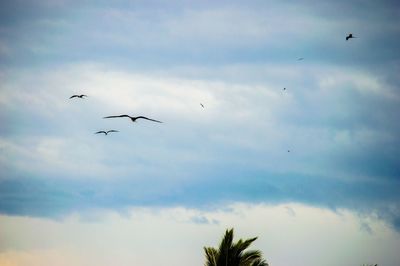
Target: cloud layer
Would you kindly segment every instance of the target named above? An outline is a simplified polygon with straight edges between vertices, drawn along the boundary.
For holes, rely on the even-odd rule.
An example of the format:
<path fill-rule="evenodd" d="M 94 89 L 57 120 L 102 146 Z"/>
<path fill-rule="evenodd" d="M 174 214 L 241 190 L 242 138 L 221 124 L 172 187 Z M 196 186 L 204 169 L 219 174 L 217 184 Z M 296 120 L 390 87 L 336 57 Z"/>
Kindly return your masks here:
<path fill-rule="evenodd" d="M 75 214 L 58 221 L 39 218 L 0 216 L 1 227 L 0 232 L 2 239 L 7 239 L 8 246 L 0 245 L 0 264 L 33 266 L 62 265 L 107 265 L 111 264 L 126 265 L 139 264 L 144 266 L 157 264 L 180 265 L 202 265 L 204 261 L 203 246 L 217 246 L 226 228 L 235 227 L 235 239 L 259 236 L 252 247 L 261 250 L 264 256 L 271 265 L 315 265 L 322 264 L 329 266 L 348 263 L 353 265 L 379 263 L 385 265 L 394 266 L 399 264 L 396 247 L 400 244 L 398 235 L 373 216 L 361 217 L 347 210 L 341 210 L 334 212 L 292 203 L 291 204 L 270 206 L 262 204 L 258 205 L 236 204 L 228 206 L 226 210 L 212 211 L 201 211 L 185 208 L 136 208 L 127 210 L 122 214 L 111 212 L 90 212 L 80 215 Z"/>
<path fill-rule="evenodd" d="M 100 223 L 96 230 L 111 230 L 97 240 L 112 239 L 111 243 L 122 242 L 111 254 L 122 259 L 116 264 L 155 264 L 142 261 L 142 256 L 152 252 L 144 248 L 136 256 L 129 252 L 132 238 L 114 230 L 122 227 L 135 236 L 130 221 L 146 232 L 146 223 L 158 228 L 171 226 L 171 233 L 176 232 L 176 218 L 183 216 L 187 238 L 179 238 L 198 255 L 168 257 L 171 265 L 186 265 L 189 260 L 202 261 L 201 246 L 207 245 L 204 235 L 212 242 L 227 226 L 234 226 L 245 235 L 265 235 L 257 217 L 274 217 L 286 227 L 266 232 L 272 241 L 260 241 L 265 252 L 271 251 L 271 265 L 292 265 L 285 252 L 293 251 L 293 259 L 306 265 L 337 265 L 337 257 L 322 248 L 333 237 L 344 264 L 375 263 L 394 266 L 399 264 L 391 249 L 397 245 L 400 225 L 400 166 L 399 85 L 400 9 L 396 1 L 338 1 L 332 2 L 294 1 L 167 1 L 50 1 L 34 0 L 29 1 L 1 1 L 0 7 L 0 214 L 1 240 L 0 263 L 44 265 L 63 257 L 72 265 L 89 265 L 99 262 L 81 254 L 74 244 L 83 242 L 81 249 L 95 254 L 108 254 L 109 245 L 88 247 L 96 233 L 80 218 Z M 134 123 L 126 119 L 103 119 L 104 115 L 141 114 L 164 122 L 160 124 L 142 120 Z M 50 236 L 41 247 L 34 232 L 47 229 L 61 238 Z M 115 129 L 121 131 L 107 136 L 93 134 L 99 130 Z M 231 208 L 252 218 L 247 219 L 225 213 Z M 69 99 L 71 94 L 88 94 L 86 99 Z M 300 223 L 292 223 L 300 209 L 304 215 Z M 161 232 L 163 248 L 171 235 Z M 153 234 L 148 239 L 141 234 L 137 238 L 152 244 Z M 346 42 L 345 37 L 350 32 L 359 37 Z M 302 248 L 307 236 L 313 238 L 310 245 Z M 114 264 L 108 255 L 98 260 Z M 125 221 L 114 213 L 129 214 Z M 283 240 L 273 233 L 284 230 Z M 140 215 L 129 217 L 132 207 Z M 182 247 L 171 245 L 170 253 Z M 63 235 L 64 229 L 74 237 Z M 320 234 L 328 227 L 328 235 Z"/>
<path fill-rule="evenodd" d="M 1 185 L 4 192 L 2 209 L 8 213 L 39 215 L 59 214 L 79 208 L 110 206 L 114 208 L 145 204 L 160 205 L 182 204 L 201 207 L 239 200 L 278 202 L 294 200 L 332 208 L 347 207 L 369 212 L 377 212 L 397 226 L 399 217 L 397 189 L 399 166 L 398 157 L 398 125 L 387 114 L 398 110 L 398 96 L 384 80 L 361 71 L 345 72 L 333 67 L 307 69 L 310 87 L 289 85 L 285 92 L 278 81 L 247 83 L 227 78 L 218 80 L 196 79 L 178 75 L 130 72 L 119 70 L 111 71 L 102 66 L 84 64 L 44 70 L 12 76 L 6 72 L 2 96 L 5 113 L 14 120 L 2 132 L 1 146 L 4 152 L 0 162 L 7 170 Z M 103 116 L 123 113 L 145 115 L 165 122 L 161 125 L 142 120 L 134 124 L 125 119 L 104 120 Z M 293 79 L 299 78 L 292 66 L 285 66 L 281 73 L 275 71 L 274 78 L 291 75 Z M 122 131 L 106 137 L 92 134 L 101 129 L 116 129 Z M 67 98 L 77 92 L 77 87 L 90 96 L 85 100 Z M 232 71 L 246 73 L 247 66 L 237 66 L 234 70 L 228 69 L 219 70 L 222 76 Z M 266 65 L 257 71 L 272 71 L 274 67 Z"/>

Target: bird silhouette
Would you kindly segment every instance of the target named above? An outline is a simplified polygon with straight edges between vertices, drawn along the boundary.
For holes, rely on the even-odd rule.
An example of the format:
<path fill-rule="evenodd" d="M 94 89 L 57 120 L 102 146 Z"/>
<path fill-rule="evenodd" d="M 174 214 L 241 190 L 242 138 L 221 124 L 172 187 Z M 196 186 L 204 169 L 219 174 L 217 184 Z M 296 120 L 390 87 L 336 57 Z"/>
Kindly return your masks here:
<path fill-rule="evenodd" d="M 348 34 L 350 35 L 346 36 L 346 41 L 347 41 L 352 38 L 358 38 L 352 35 L 354 34 L 350 33 Z"/>
<path fill-rule="evenodd" d="M 83 99 L 83 97 L 87 97 L 87 95 L 82 95 L 84 94 L 80 95 L 72 95 L 70 98 L 70 99 L 75 98 L 79 98 Z"/>
<path fill-rule="evenodd" d="M 142 116 L 133 117 L 128 115 L 118 115 L 114 116 L 107 116 L 102 118 L 116 118 L 127 117 L 131 119 L 133 121 L 131 122 L 136 122 L 137 119 L 143 119 L 155 122 L 162 123 L 161 121 L 156 120 L 152 119 Z"/>
<path fill-rule="evenodd" d="M 283 88 L 283 90 L 286 90 L 286 88 Z"/>
<path fill-rule="evenodd" d="M 202 108 L 203 107 L 204 109 L 204 106 L 201 102 L 200 104 Z"/>
<path fill-rule="evenodd" d="M 99 131 L 94 134 L 98 134 L 103 133 L 106 135 L 108 135 L 108 133 L 113 132 L 120 132 L 116 130 L 109 130 L 107 131 Z"/>
<path fill-rule="evenodd" d="M 299 58 L 296 60 L 300 61 L 304 59 L 303 57 Z"/>

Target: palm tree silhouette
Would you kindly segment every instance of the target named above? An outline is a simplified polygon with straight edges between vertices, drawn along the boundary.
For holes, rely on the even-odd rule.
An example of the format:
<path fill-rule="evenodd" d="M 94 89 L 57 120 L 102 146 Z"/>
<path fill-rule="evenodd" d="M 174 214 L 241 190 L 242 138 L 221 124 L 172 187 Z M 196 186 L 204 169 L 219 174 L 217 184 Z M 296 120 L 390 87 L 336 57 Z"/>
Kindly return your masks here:
<path fill-rule="evenodd" d="M 237 243 L 233 243 L 233 229 L 229 229 L 231 230 L 226 230 L 225 234 L 218 248 L 218 249 L 211 247 L 204 247 L 206 258 L 205 266 L 268 266 L 268 264 L 262 257 L 261 251 L 257 250 L 251 250 L 245 251 L 257 237 L 244 240 L 240 239 Z"/>

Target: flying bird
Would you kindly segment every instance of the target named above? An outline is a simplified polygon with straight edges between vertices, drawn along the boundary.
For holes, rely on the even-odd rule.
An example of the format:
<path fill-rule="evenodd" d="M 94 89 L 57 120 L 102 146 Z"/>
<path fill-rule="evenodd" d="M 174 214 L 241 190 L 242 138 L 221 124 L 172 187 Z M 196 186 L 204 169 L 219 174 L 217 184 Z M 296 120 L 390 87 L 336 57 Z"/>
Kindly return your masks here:
<path fill-rule="evenodd" d="M 204 109 L 204 106 L 201 102 L 200 104 L 202 108 L 203 107 Z"/>
<path fill-rule="evenodd" d="M 108 135 L 108 133 L 115 132 L 120 132 L 116 130 L 109 130 L 107 131 L 99 131 L 94 134 L 98 134 L 103 133 L 106 135 Z"/>
<path fill-rule="evenodd" d="M 72 95 L 70 98 L 70 99 L 75 98 L 79 98 L 83 99 L 83 97 L 87 97 L 87 95 L 82 95 L 84 94 L 80 95 Z"/>
<path fill-rule="evenodd" d="M 283 88 L 283 90 L 286 90 L 286 88 Z"/>
<path fill-rule="evenodd" d="M 350 33 L 348 34 L 350 35 L 346 36 L 346 41 L 347 41 L 351 38 L 358 38 L 352 35 L 354 34 Z"/>
<path fill-rule="evenodd" d="M 304 59 L 303 57 L 299 58 L 296 60 L 300 61 Z"/>
<path fill-rule="evenodd" d="M 152 119 L 142 116 L 133 117 L 128 115 L 115 115 L 117 116 L 112 116 L 102 117 L 105 118 L 116 118 L 127 117 L 131 119 L 133 121 L 131 122 L 136 122 L 137 119 L 143 119 L 155 122 L 162 123 L 161 121 L 156 120 Z"/>

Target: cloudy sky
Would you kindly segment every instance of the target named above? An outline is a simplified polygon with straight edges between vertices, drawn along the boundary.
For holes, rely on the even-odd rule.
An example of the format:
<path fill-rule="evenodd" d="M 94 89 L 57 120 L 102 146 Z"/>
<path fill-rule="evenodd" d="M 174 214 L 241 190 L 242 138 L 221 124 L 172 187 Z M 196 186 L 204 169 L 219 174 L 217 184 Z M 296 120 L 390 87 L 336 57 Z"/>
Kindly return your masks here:
<path fill-rule="evenodd" d="M 266 0 L 238 1 L 139 0 L 135 1 L 5 0 L 0 5 L 0 265 L 50 266 L 55 265 L 204 265 L 203 246 L 216 246 L 226 228 L 234 227 L 237 238 L 259 237 L 254 246 L 261 251 L 272 266 L 360 265 L 368 263 L 389 266 L 400 266 L 400 138 L 400 5 L 395 1 L 272 1 Z M 103 119 L 104 115 L 142 115 L 161 120 L 162 124 L 141 120 L 133 123 L 126 119 Z M 111 129 L 121 131 L 107 136 L 93 134 L 97 131 Z M 68 99 L 72 94 L 88 94 L 86 99 Z M 345 37 L 350 33 L 357 37 L 346 42 Z"/>

